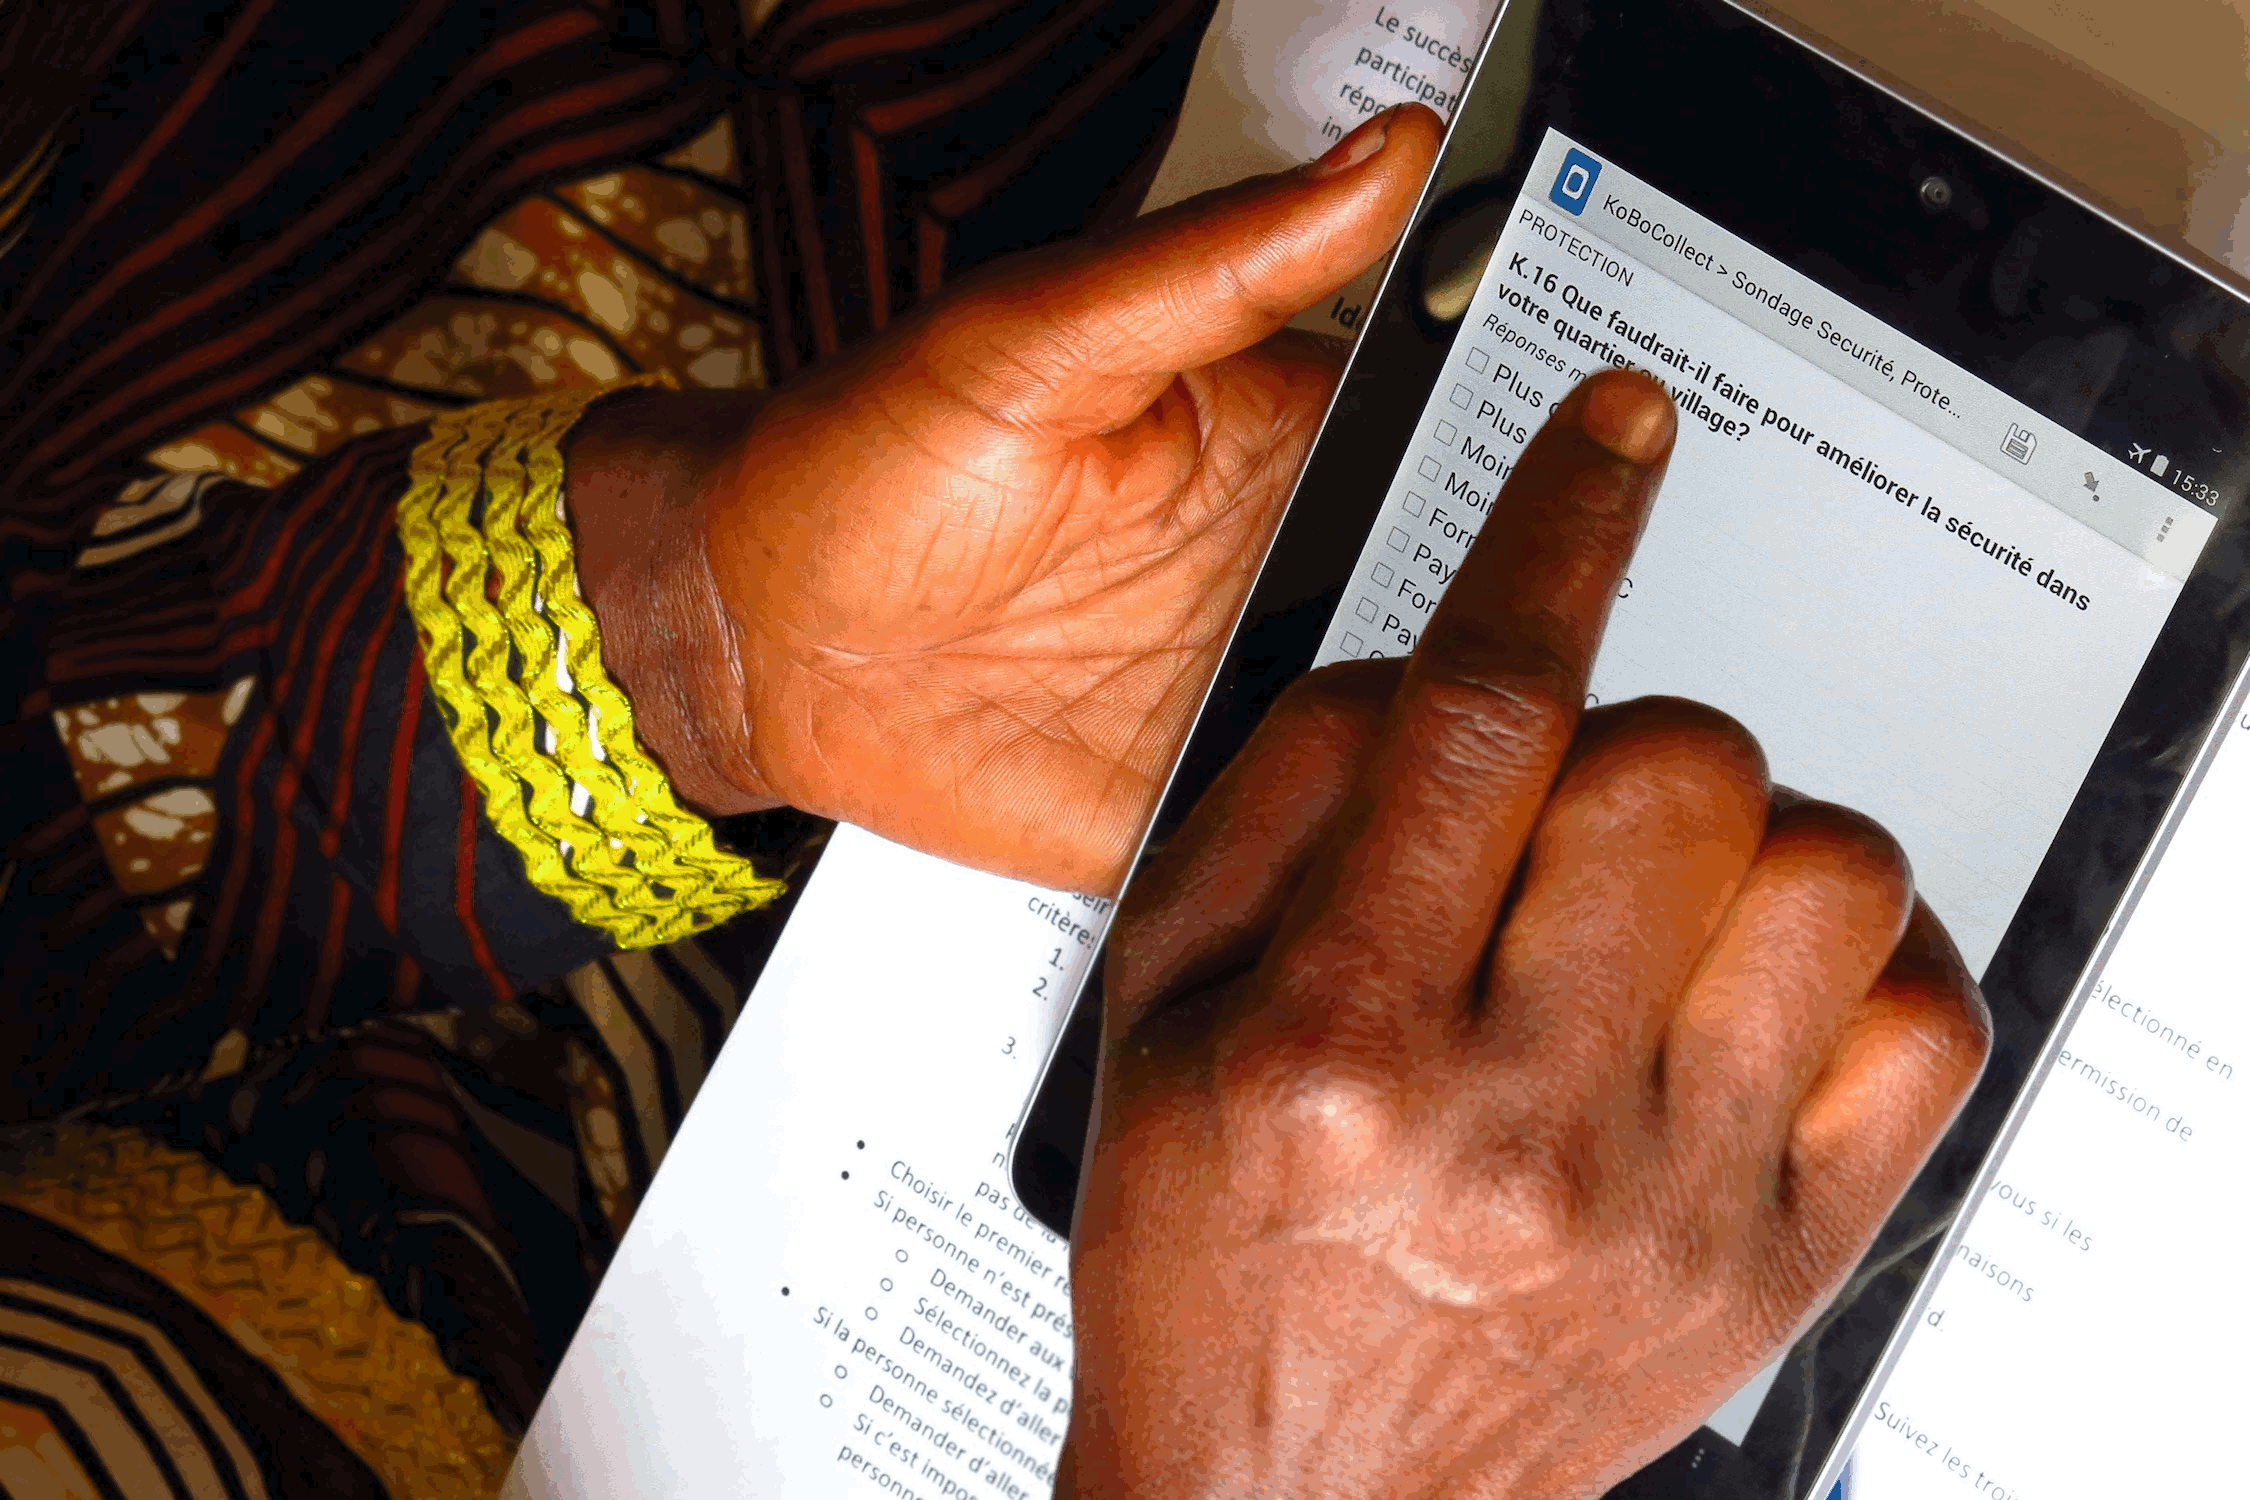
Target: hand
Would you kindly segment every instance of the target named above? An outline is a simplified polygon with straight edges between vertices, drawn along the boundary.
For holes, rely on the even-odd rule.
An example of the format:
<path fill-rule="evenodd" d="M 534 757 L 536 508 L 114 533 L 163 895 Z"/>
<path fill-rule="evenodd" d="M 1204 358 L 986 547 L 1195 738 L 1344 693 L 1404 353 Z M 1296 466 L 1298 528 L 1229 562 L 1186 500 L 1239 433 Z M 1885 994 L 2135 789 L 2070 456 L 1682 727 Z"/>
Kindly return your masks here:
<path fill-rule="evenodd" d="M 1139 222 L 1110 242 L 1026 257 L 962 286 L 847 359 L 772 397 L 741 435 L 734 398 L 623 398 L 592 414 L 571 447 L 570 507 L 607 657 L 635 703 L 644 736 L 688 799 L 715 814 L 780 802 L 853 822 L 938 855 L 1052 885 L 1114 890 L 1188 727 L 1328 400 L 1340 360 L 1321 340 L 1267 337 L 1374 262 L 1396 239 L 1433 161 L 1439 121 L 1417 105 L 1372 120 L 1312 168 L 1255 181 Z"/>
<path fill-rule="evenodd" d="M 1646 376 L 1610 372 L 1574 392 L 1534 441 L 1409 663 L 1353 663 L 1309 677 L 1282 702 L 1128 897 L 1112 950 L 1097 1129 L 1074 1233 L 1077 1384 L 1064 1496 L 1576 1498 L 1596 1495 L 1679 1440 L 1793 1338 L 1847 1274 L 1973 1084 L 1989 1040 L 1983 1004 L 1890 838 L 1862 817 L 1772 795 L 1757 744 L 1722 714 L 1668 699 L 1581 714 L 1588 667 L 1676 428 L 1669 402 Z"/>

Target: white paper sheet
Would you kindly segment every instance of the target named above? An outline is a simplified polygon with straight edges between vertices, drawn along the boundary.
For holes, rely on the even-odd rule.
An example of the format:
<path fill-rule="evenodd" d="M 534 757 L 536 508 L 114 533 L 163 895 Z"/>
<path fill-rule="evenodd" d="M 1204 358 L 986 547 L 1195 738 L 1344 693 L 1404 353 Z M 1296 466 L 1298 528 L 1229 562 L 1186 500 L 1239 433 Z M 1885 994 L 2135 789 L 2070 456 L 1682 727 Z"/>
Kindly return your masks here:
<path fill-rule="evenodd" d="M 887 1496 L 1044 1496 L 1068 1416 L 1070 1357 L 1066 1246 L 1023 1212 L 1007 1186 L 1006 1138 L 1068 995 L 1092 957 L 1108 906 L 964 871 L 848 828 L 839 829 L 639 1212 L 539 1412 L 505 1494 L 511 1499 Z"/>
<path fill-rule="evenodd" d="M 1283 170 L 1317 158 L 1364 120 L 1393 105 L 1420 100 L 1450 119 L 1500 0 L 1407 0 L 1403 3 L 1283 3 L 1279 0 L 1222 0 L 1199 54 L 1174 143 L 1153 183 L 1143 208 L 1151 211 L 1250 176 Z M 1380 282 L 1380 264 L 1336 297 L 1298 318 L 1295 327 L 1351 338 Z"/>
<path fill-rule="evenodd" d="M 2109 1497 L 2242 1493 L 2237 1434 L 2246 1395 L 2241 1352 L 2250 1341 L 2250 1305 L 2238 1285 L 2250 1214 L 2240 1183 L 2250 1152 L 2250 1008 L 2242 1003 L 2242 924 L 2250 893 L 2241 840 L 2250 823 L 2250 716 L 2238 713 L 2040 1091 L 1979 1204 L 1861 1438 L 1854 1462 L 1853 1500 L 1917 1500 L 1957 1494 L 1977 1500 L 2105 1500 Z"/>

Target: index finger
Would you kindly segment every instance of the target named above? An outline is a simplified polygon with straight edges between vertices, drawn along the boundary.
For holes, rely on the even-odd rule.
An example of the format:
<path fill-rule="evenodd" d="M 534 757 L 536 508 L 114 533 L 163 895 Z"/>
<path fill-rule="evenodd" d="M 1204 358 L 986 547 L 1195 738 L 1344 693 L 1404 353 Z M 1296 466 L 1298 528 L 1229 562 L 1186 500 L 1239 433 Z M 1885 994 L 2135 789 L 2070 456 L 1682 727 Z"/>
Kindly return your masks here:
<path fill-rule="evenodd" d="M 1660 384 L 1639 372 L 1609 371 L 1591 378 L 1565 399 L 1527 449 L 1416 648 L 1376 748 L 1281 934 L 1273 961 L 1336 980 L 1347 970 L 1354 1005 L 1405 1022 L 1449 1023 L 1468 994 L 1508 885 L 1578 724 L 1594 652 L 1676 435 L 1676 414 Z"/>

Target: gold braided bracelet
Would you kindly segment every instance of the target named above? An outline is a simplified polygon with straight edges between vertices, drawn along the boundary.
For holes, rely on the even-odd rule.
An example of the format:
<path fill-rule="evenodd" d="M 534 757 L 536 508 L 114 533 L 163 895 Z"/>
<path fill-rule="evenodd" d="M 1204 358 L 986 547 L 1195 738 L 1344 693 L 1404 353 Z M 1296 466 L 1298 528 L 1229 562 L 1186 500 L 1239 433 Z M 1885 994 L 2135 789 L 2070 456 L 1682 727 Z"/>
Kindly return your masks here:
<path fill-rule="evenodd" d="M 561 392 L 477 405 L 439 417 L 410 459 L 411 486 L 398 506 L 397 525 L 406 555 L 405 594 L 421 634 L 425 668 L 458 755 L 477 785 L 494 828 L 522 854 L 531 883 L 626 949 L 669 943 L 770 901 L 785 887 L 717 846 L 709 823 L 682 808 L 665 777 L 637 740 L 630 703 L 603 670 L 598 624 L 578 592 L 573 539 L 563 513 L 561 441 L 594 399 L 660 378 L 644 377 L 606 390 Z"/>

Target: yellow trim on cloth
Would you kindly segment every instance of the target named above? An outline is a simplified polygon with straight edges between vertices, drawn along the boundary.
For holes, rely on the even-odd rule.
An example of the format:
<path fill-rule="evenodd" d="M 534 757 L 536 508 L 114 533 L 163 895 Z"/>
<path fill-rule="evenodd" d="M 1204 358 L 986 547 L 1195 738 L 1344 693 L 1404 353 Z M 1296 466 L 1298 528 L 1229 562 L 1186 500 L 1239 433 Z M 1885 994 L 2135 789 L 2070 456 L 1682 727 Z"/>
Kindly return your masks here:
<path fill-rule="evenodd" d="M 199 1157 L 158 1144 L 135 1131 L 70 1125 L 43 1139 L 0 1174 L 0 1201 L 64 1228 L 162 1281 L 208 1316 L 279 1377 L 298 1401 L 374 1471 L 394 1500 L 492 1500 L 499 1492 L 517 1446 L 492 1417 L 475 1383 L 449 1370 L 429 1330 L 394 1313 L 373 1281 L 352 1271 L 313 1231 L 288 1224 L 260 1189 L 234 1183 Z"/>
<path fill-rule="evenodd" d="M 406 554 L 405 595 L 421 633 L 425 667 L 459 758 L 477 785 L 494 828 L 522 854 L 531 883 L 626 949 L 671 943 L 774 899 L 785 887 L 718 846 L 709 823 L 681 807 L 666 777 L 637 740 L 630 703 L 603 670 L 598 624 L 579 594 L 572 535 L 564 515 L 562 441 L 589 404 L 624 385 L 601 391 L 561 391 L 471 407 L 439 417 L 410 460 L 411 487 L 398 506 L 397 526 Z"/>

